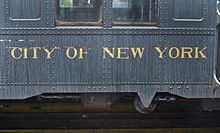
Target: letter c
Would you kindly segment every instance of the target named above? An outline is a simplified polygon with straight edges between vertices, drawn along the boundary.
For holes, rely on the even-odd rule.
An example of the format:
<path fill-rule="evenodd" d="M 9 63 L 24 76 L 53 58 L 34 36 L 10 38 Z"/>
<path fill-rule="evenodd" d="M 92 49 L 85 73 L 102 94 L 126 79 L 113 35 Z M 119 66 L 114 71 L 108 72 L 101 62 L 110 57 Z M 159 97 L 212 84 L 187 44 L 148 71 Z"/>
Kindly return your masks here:
<path fill-rule="evenodd" d="M 11 55 L 13 58 L 18 60 L 19 59 L 22 57 L 22 53 L 21 52 L 23 51 L 22 48 L 13 48 L 11 51 Z M 20 55 L 18 56 L 15 55 L 15 51 L 18 50 L 20 53 Z"/>

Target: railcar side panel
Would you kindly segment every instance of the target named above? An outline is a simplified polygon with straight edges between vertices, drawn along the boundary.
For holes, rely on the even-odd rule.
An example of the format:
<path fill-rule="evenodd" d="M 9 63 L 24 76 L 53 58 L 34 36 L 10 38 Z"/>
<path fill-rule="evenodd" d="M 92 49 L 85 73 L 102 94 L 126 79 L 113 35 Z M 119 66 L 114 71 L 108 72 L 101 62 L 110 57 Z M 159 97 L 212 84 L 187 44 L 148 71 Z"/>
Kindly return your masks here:
<path fill-rule="evenodd" d="M 13 85 L 19 84 L 30 85 L 41 84 L 58 85 L 56 84 L 73 85 L 81 84 L 84 85 L 93 85 L 98 84 L 103 85 L 144 84 L 146 85 L 151 84 L 212 84 L 213 62 L 212 58 L 214 46 L 213 40 L 213 36 L 195 35 L 146 35 L 83 35 L 33 35 L 27 36 L 18 35 L 14 36 L 4 36 L 12 41 L 7 42 L 1 53 L 4 53 L 3 59 L 7 68 L 7 80 L 2 83 Z M 133 54 L 132 50 L 140 50 L 143 54 Z M 49 59 L 46 50 L 53 51 Z M 191 51 L 190 54 L 184 53 L 183 52 Z M 163 51 L 163 54 L 158 51 Z M 82 58 L 79 57 L 81 53 Z"/>
<path fill-rule="evenodd" d="M 159 0 L 159 22 L 152 26 L 140 25 L 114 25 L 112 17 L 112 1 L 108 0 L 103 0 L 103 9 L 97 16 L 101 15 L 100 25 L 90 26 L 71 26 L 71 22 L 64 26 L 57 26 L 56 14 L 57 0 L 1 0 L 0 7 L 0 24 L 0 99 L 20 99 L 25 98 L 43 93 L 106 92 L 137 92 L 145 106 L 147 107 L 157 92 L 168 92 L 185 97 L 196 98 L 213 98 L 220 97 L 219 83 L 215 78 L 217 44 L 216 43 L 216 0 Z"/>

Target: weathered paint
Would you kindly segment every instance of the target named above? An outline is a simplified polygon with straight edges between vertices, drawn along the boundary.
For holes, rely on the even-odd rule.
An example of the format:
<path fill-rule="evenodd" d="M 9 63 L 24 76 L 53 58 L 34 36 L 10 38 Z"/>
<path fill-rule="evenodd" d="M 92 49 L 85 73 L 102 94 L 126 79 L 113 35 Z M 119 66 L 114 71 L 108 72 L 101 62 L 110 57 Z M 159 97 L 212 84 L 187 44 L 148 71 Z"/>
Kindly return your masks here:
<path fill-rule="evenodd" d="M 216 40 L 216 22 L 217 14 L 215 9 L 216 5 L 216 0 L 188 0 L 184 2 L 181 0 L 160 0 L 160 10 L 159 27 L 140 27 L 136 26 L 118 27 L 112 27 L 111 20 L 111 1 L 107 0 L 103 1 L 103 27 L 55 27 L 55 10 L 56 12 L 55 0 L 39 0 L 39 4 L 31 0 L 22 0 L 27 7 L 28 6 L 38 5 L 35 8 L 39 7 L 36 11 L 31 8 L 21 9 L 16 2 L 20 2 L 21 0 L 14 0 L 12 4 L 10 0 L 1 0 L 0 5 L 4 5 L 4 9 L 1 9 L 0 20 L 0 56 L 0 99 L 22 99 L 43 93 L 96 92 L 137 92 L 141 98 L 145 106 L 147 107 L 157 92 L 166 92 L 190 98 L 220 98 L 220 91 L 218 82 L 215 78 L 216 54 L 217 45 Z M 173 57 L 172 53 L 160 58 L 154 47 L 165 48 L 180 48 L 184 47 L 197 48 L 205 48 L 205 58 L 168 58 L 168 56 Z M 109 58 L 102 59 L 103 54 L 102 47 L 115 48 L 146 48 L 142 58 L 121 60 Z M 57 47 L 59 50 L 52 54 L 50 59 L 45 58 L 45 53 L 39 51 L 38 60 L 32 59 L 19 60 L 13 59 L 10 55 L 12 47 L 26 48 L 28 49 L 32 47 L 51 48 Z M 90 52 L 83 60 L 72 60 L 65 57 L 65 51 L 67 47 L 83 48 Z M 19 14 L 19 12 L 26 12 L 27 17 L 25 18 L 24 14 Z M 184 7 L 182 8 L 173 7 L 174 5 Z M 198 11 L 196 17 L 194 11 Z M 40 15 L 34 11 L 40 12 Z"/>

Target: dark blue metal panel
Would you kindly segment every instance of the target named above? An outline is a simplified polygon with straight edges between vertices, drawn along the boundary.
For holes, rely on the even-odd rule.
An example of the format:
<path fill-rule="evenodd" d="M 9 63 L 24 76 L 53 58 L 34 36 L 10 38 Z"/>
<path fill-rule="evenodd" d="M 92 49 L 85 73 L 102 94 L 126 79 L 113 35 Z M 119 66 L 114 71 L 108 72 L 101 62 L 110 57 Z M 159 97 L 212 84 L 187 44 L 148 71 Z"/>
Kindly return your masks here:
<path fill-rule="evenodd" d="M 162 5 L 160 13 L 161 17 L 161 27 L 178 27 L 205 28 L 214 28 L 216 17 L 216 0 L 171 0 L 173 1 L 167 0 L 163 0 L 165 1 L 161 2 Z"/>
<path fill-rule="evenodd" d="M 32 21 L 40 19 L 41 15 L 41 0 L 18 0 L 20 1 L 13 0 L 9 0 L 9 9 L 10 7 L 9 12 L 10 18 L 12 21 L 15 20 L 20 21 L 18 20 L 29 21 L 27 20 L 31 21 L 32 19 Z"/>
<path fill-rule="evenodd" d="M 179 36 L 177 35 L 171 36 L 169 35 L 165 37 L 166 40 L 164 46 L 172 47 L 174 46 L 179 48 L 182 47 L 189 47 L 194 48 L 198 47 L 203 48 L 207 47 L 205 52 L 204 52 L 207 57 L 207 59 L 195 59 L 183 58 L 173 59 L 169 58 L 163 59 L 162 58 L 163 62 L 164 80 L 164 84 L 212 84 L 213 80 L 213 64 L 215 64 L 213 60 L 214 52 L 214 36 L 201 35 L 195 36 L 191 36 L 183 35 Z"/>
<path fill-rule="evenodd" d="M 214 63 L 212 58 L 213 56 L 214 44 L 213 46 L 214 36 L 194 35 L 195 36 L 187 35 L 167 35 L 165 34 L 160 36 L 154 35 L 93 35 L 48 35 L 44 36 L 38 35 L 33 35 L 25 36 L 27 35 L 4 36 L 13 40 L 7 43 L 6 51 L 3 51 L 7 57 L 3 57 L 5 62 L 8 62 L 7 67 L 8 78 L 5 84 L 21 84 L 30 85 L 35 84 L 40 85 L 44 84 L 67 85 L 92 85 L 97 84 L 104 85 L 108 84 L 112 85 L 139 84 L 155 84 L 153 85 L 162 84 L 211 84 L 212 82 L 213 71 L 212 67 Z M 134 59 L 131 54 L 129 60 L 123 60 L 117 59 L 117 50 L 114 60 L 108 57 L 104 59 L 103 56 L 103 47 L 112 48 L 133 48 L 145 48 L 144 54 L 142 59 L 138 58 Z M 207 47 L 205 53 L 208 59 L 195 59 L 183 58 L 171 59 L 168 55 L 168 49 L 175 46 L 181 50 L 181 47 L 189 47 L 193 48 L 198 47 L 202 48 Z M 68 47 L 83 48 L 89 53 L 85 56 L 85 59 L 68 59 L 66 55 L 66 51 Z M 30 48 L 28 50 L 29 59 L 16 60 L 12 58 L 10 52 L 12 47 Z M 33 57 L 33 52 L 32 47 L 56 48 L 51 60 L 46 60 L 46 54 L 40 49 L 37 61 L 30 58 Z M 168 47 L 163 59 L 160 59 L 155 47 L 159 47 L 162 49 Z M 195 72 L 193 76 L 190 73 Z"/>
<path fill-rule="evenodd" d="M 173 16 L 175 20 L 175 21 L 179 21 L 183 20 L 182 21 L 186 20 L 191 21 L 201 21 L 199 20 L 203 19 L 204 13 L 204 1 L 202 0 L 174 0 L 173 6 L 174 10 L 173 9 L 174 14 Z"/>
<path fill-rule="evenodd" d="M 54 27 L 54 16 L 55 12 L 54 7 L 55 3 L 54 0 L 4 0 L 4 10 L 6 14 L 5 18 L 6 22 L 6 27 Z"/>
<path fill-rule="evenodd" d="M 5 25 L 5 20 L 4 22 L 5 18 L 4 6 L 5 8 L 4 1 L 2 0 L 0 2 L 0 27 L 5 27 L 4 23 Z"/>
<path fill-rule="evenodd" d="M 219 86 L 215 78 L 214 73 L 215 61 L 214 61 L 216 45 L 215 38 L 216 0 L 160 0 L 160 27 L 124 27 L 111 27 L 111 1 L 104 0 L 103 6 L 103 27 L 55 27 L 55 0 L 21 0 L 23 4 L 20 3 L 16 4 L 19 0 L 4 0 L 3 4 L 4 8 L 0 14 L 0 28 L 0 43 L 0 99 L 18 99 L 25 98 L 47 92 L 72 92 L 136 92 L 140 95 L 143 102 L 147 106 L 156 92 L 168 92 L 182 96 L 193 98 L 211 98 L 220 96 Z M 154 47 L 167 48 L 174 47 L 178 48 L 185 47 L 207 47 L 205 52 L 207 59 L 181 59 L 183 58 L 172 59 L 166 54 L 163 59 L 160 59 Z M 109 58 L 103 60 L 103 55 L 102 47 L 114 48 L 127 47 L 145 47 L 145 52 L 143 58 L 139 59 L 118 60 Z M 23 60 L 15 60 L 9 55 L 12 47 L 28 48 L 35 47 L 57 48 L 51 59 L 47 60 L 44 53 L 42 51 L 38 53 L 38 60 L 29 59 Z M 65 53 L 66 47 L 84 48 L 88 51 L 88 55 L 82 60 L 71 60 L 66 58 Z M 29 8 L 20 8 L 24 4 L 28 4 Z M 39 2 L 41 3 L 39 9 L 32 10 L 38 6 Z M 28 54 L 34 55 L 33 51 Z M 24 12 L 27 13 L 24 17 Z M 180 8 L 174 6 L 181 6 Z M 31 8 L 34 4 L 35 7 Z"/>

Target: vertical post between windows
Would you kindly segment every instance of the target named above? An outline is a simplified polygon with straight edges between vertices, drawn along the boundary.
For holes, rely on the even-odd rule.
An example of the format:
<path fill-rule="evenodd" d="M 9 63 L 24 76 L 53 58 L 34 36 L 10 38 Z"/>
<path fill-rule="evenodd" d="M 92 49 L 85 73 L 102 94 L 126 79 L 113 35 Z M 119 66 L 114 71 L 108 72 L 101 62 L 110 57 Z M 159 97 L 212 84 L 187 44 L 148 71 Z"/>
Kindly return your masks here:
<path fill-rule="evenodd" d="M 112 27 L 112 0 L 103 0 L 103 26 L 104 28 L 108 28 Z"/>

